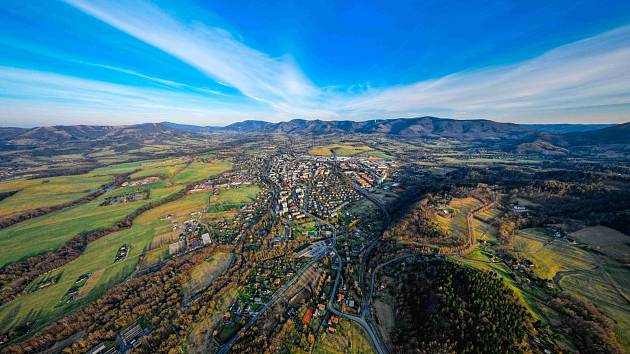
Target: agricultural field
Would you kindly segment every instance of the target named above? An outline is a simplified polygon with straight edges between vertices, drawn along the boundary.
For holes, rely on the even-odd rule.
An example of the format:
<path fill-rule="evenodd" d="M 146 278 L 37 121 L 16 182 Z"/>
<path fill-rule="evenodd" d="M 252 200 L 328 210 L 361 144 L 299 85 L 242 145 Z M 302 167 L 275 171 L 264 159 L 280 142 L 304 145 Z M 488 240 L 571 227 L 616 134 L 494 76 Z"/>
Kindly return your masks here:
<path fill-rule="evenodd" d="M 8 192 L 17 191 L 18 192 L 4 199 L 0 200 L 0 218 L 4 218 L 38 208 L 49 207 L 74 201 L 90 193 L 95 191 L 101 186 L 113 181 L 113 176 L 97 176 L 93 174 L 85 174 L 81 175 L 34 179 L 23 179 L 0 182 L 0 194 Z"/>
<path fill-rule="evenodd" d="M 217 195 L 210 197 L 210 205 L 207 211 L 211 213 L 217 212 L 221 212 L 240 208 L 247 204 L 251 203 L 255 200 L 256 196 L 260 191 L 259 187 L 255 185 L 251 185 L 247 186 L 244 186 L 223 191 Z"/>
<path fill-rule="evenodd" d="M 145 163 L 141 166 L 141 170 L 131 175 L 130 178 L 135 179 L 143 178 L 144 177 L 157 176 L 169 179 L 171 178 L 186 166 L 186 160 L 182 159 L 175 159 L 161 162 Z"/>
<path fill-rule="evenodd" d="M 579 270 L 581 271 L 590 270 L 597 267 L 597 262 L 590 253 L 583 250 L 562 240 L 556 240 L 546 234 L 544 230 L 538 229 L 525 229 L 519 231 L 515 237 L 513 243 L 513 252 L 522 256 L 530 260 L 534 263 L 532 267 L 535 274 L 541 278 L 546 279 L 553 279 L 558 272 L 562 272 Z"/>
<path fill-rule="evenodd" d="M 364 329 L 357 324 L 347 319 L 341 319 L 335 333 L 323 332 L 318 338 L 313 349 L 313 354 L 334 354 L 349 353 L 354 354 L 375 353 L 370 339 Z"/>
<path fill-rule="evenodd" d="M 185 196 L 180 199 L 152 209 L 140 215 L 130 228 L 109 234 L 90 243 L 81 256 L 69 263 L 35 280 L 32 284 L 37 284 L 45 277 L 59 277 L 59 281 L 52 285 L 21 296 L 0 308 L 0 331 L 6 330 L 10 326 L 28 321 L 35 321 L 36 326 L 45 324 L 52 319 L 101 296 L 106 290 L 125 279 L 135 270 L 145 251 L 152 244 L 153 238 L 171 231 L 171 222 L 163 219 L 165 215 L 174 214 L 183 215 L 203 209 L 207 205 L 208 193 L 197 193 Z M 88 273 L 92 274 L 80 291 L 77 298 L 68 303 L 60 301 L 79 276 Z M 129 245 L 129 254 L 123 261 L 114 262 L 116 254 L 123 243 Z M 175 190 L 180 187 L 167 187 Z"/>
<path fill-rule="evenodd" d="M 172 182 L 176 184 L 184 184 L 197 181 L 200 181 L 229 170 L 233 166 L 229 161 L 221 160 L 214 160 L 210 162 L 196 161 L 191 164 L 172 178 Z"/>
<path fill-rule="evenodd" d="M 351 145 L 339 144 L 330 144 L 328 145 L 315 147 L 309 150 L 309 154 L 317 156 L 333 156 L 333 154 L 340 156 L 352 156 L 371 151 L 374 149 L 364 145 L 355 146 Z"/>
<path fill-rule="evenodd" d="M 55 250 L 64 243 L 80 233 L 111 227 L 135 210 L 153 201 L 159 200 L 180 190 L 181 186 L 164 186 L 158 183 L 151 190 L 149 199 L 106 206 L 100 204 L 108 197 L 109 192 L 91 202 L 58 211 L 25 221 L 4 229 L 0 230 L 0 262 L 1 266 L 32 256 Z M 119 191 L 111 191 L 112 195 Z"/>
<path fill-rule="evenodd" d="M 438 215 L 436 218 L 437 223 L 442 229 L 450 235 L 458 237 L 466 237 L 467 233 L 467 222 L 466 218 L 469 212 L 483 203 L 475 198 L 467 197 L 469 198 L 454 199 L 448 204 L 449 216 Z"/>
<path fill-rule="evenodd" d="M 591 227 L 586 227 L 571 234 L 571 237 L 581 243 L 585 243 L 591 245 L 593 249 L 606 255 L 623 263 L 630 263 L 630 236 L 624 234 L 613 229 L 603 226 L 593 226 Z"/>

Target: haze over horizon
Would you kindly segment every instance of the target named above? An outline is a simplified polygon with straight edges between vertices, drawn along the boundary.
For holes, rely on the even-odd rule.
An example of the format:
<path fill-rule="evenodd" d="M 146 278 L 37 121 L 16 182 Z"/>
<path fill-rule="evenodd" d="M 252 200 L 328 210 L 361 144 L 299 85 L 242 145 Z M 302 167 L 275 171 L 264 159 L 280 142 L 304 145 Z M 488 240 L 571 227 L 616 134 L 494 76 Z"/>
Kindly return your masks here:
<path fill-rule="evenodd" d="M 333 1 L 318 1 L 307 4 L 279 2 L 264 5 L 257 2 L 135 1 L 121 3 L 77 0 L 41 2 L 24 2 L 9 0 L 0 11 L 0 126 L 22 127 L 83 124 L 114 125 L 165 121 L 202 125 L 224 125 L 247 119 L 278 122 L 296 118 L 330 120 L 362 120 L 425 116 L 523 123 L 620 123 L 630 121 L 630 3 L 621 1 L 572 1 L 512 3 L 489 1 L 436 3 L 397 1 L 381 4 L 357 2 L 338 4 Z"/>

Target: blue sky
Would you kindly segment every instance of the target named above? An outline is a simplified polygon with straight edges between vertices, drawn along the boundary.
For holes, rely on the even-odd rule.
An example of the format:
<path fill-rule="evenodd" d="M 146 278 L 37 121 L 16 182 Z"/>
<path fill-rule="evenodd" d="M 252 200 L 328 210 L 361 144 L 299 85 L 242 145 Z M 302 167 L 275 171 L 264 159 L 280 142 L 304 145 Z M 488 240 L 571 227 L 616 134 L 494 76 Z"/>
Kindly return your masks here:
<path fill-rule="evenodd" d="M 245 119 L 277 121 L 295 118 L 360 120 L 430 115 L 455 118 L 484 118 L 502 121 L 537 123 L 556 122 L 630 122 L 630 1 L 396 1 L 154 1 L 47 0 L 19 1 L 7 0 L 0 9 L 0 126 L 28 126 L 70 124 L 127 124 L 167 120 L 186 124 L 222 125 Z"/>

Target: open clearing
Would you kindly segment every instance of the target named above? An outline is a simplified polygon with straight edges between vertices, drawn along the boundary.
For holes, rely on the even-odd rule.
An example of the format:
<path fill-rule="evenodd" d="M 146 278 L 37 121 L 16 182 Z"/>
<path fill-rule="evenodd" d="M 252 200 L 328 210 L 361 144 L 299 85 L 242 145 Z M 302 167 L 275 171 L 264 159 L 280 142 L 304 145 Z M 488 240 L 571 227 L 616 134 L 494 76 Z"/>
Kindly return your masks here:
<path fill-rule="evenodd" d="M 255 199 L 256 195 L 260 192 L 260 188 L 255 185 L 248 185 L 250 186 L 245 186 L 226 190 L 210 198 L 210 206 L 207 212 L 221 212 L 242 207 L 246 204 L 252 203 Z"/>
<path fill-rule="evenodd" d="M 150 210 L 140 215 L 134 222 L 133 227 L 112 233 L 90 243 L 82 255 L 73 261 L 57 269 L 47 276 L 55 277 L 60 274 L 59 282 L 46 288 L 19 297 L 0 308 L 0 331 L 27 320 L 34 320 L 37 327 L 43 325 L 52 319 L 99 297 L 112 286 L 124 280 L 135 270 L 144 250 L 148 248 L 154 237 L 167 233 L 171 228 L 171 221 L 161 220 L 166 214 L 189 214 L 194 211 L 201 210 L 206 207 L 208 199 L 208 193 L 192 194 Z M 59 301 L 64 294 L 72 285 L 78 276 L 85 273 L 97 274 L 99 271 L 103 274 L 97 279 L 89 279 L 88 284 L 92 290 L 88 293 L 81 293 L 82 297 L 68 304 L 64 304 Z M 128 244 L 130 248 L 127 258 L 114 264 L 115 255 L 122 244 Z"/>
<path fill-rule="evenodd" d="M 579 248 L 564 241 L 559 240 L 555 240 L 545 234 L 544 230 L 540 229 L 525 229 L 519 231 L 515 237 L 513 243 L 513 251 L 534 262 L 533 269 L 535 274 L 541 278 L 546 279 L 552 279 L 559 271 L 582 270 L 589 270 L 597 267 L 597 262 L 590 253 Z"/>
<path fill-rule="evenodd" d="M 223 172 L 231 168 L 231 162 L 222 160 L 214 160 L 208 163 L 199 161 L 193 163 L 170 180 L 153 183 L 139 188 L 150 191 L 150 199 L 100 206 L 107 197 L 138 191 L 138 187 L 123 187 L 107 192 L 91 202 L 61 210 L 22 222 L 0 231 L 0 267 L 28 257 L 56 250 L 64 243 L 80 233 L 111 227 L 128 215 L 139 208 L 181 190 L 183 186 L 170 186 L 171 183 L 182 184 L 206 178 Z M 111 179 L 111 174 L 127 173 L 138 170 L 153 172 L 157 169 L 167 169 L 181 165 L 183 159 L 167 159 L 124 163 L 94 170 L 86 175 L 60 177 L 56 185 L 68 187 L 73 184 L 80 186 L 75 190 L 83 190 L 89 186 L 97 187 Z M 42 180 L 24 180 L 19 183 L 30 184 L 32 189 L 37 187 L 37 182 L 44 189 L 49 188 L 52 182 L 42 184 Z M 0 203 L 11 202 L 12 198 L 18 196 L 21 192 L 4 200 Z M 82 196 L 74 193 L 75 198 Z"/>
<path fill-rule="evenodd" d="M 182 184 L 203 180 L 226 171 L 230 169 L 232 166 L 231 162 L 224 160 L 214 160 L 210 162 L 195 161 L 176 175 L 172 180 L 173 183 Z"/>
<path fill-rule="evenodd" d="M 343 353 L 359 354 L 368 353 L 375 353 L 370 340 L 365 330 L 355 323 L 346 319 L 341 319 L 336 328 L 336 332 L 332 334 L 326 331 L 319 336 L 313 350 L 314 354 Z"/>
<path fill-rule="evenodd" d="M 334 154 L 338 156 L 352 156 L 366 152 L 374 150 L 366 145 L 361 145 L 357 146 L 340 144 L 330 144 L 328 145 L 315 147 L 309 150 L 309 154 L 317 156 L 332 156 L 334 152 Z"/>
<path fill-rule="evenodd" d="M 208 286 L 213 280 L 227 269 L 232 259 L 232 253 L 222 252 L 217 251 L 210 256 L 210 257 L 193 268 L 189 285 L 190 290 L 194 293 Z"/>
<path fill-rule="evenodd" d="M 630 263 L 630 236 L 624 234 L 613 229 L 603 226 L 593 226 L 584 228 L 571 234 L 571 237 L 579 242 L 592 245 L 594 249 L 607 255 L 623 263 Z"/>
<path fill-rule="evenodd" d="M 448 206 L 450 210 L 449 212 L 449 216 L 438 215 L 436 220 L 441 227 L 452 236 L 461 237 L 465 237 L 467 234 L 467 222 L 466 217 L 469 212 L 482 204 L 480 201 L 474 198 L 469 197 L 467 198 L 455 199 L 451 200 Z"/>
<path fill-rule="evenodd" d="M 18 214 L 34 209 L 53 206 L 62 204 L 76 200 L 90 193 L 95 191 L 101 186 L 113 181 L 113 176 L 97 176 L 90 174 L 81 175 L 35 179 L 22 179 L 3 182 L 0 182 L 0 193 L 18 191 L 17 193 L 0 201 L 0 218 Z"/>

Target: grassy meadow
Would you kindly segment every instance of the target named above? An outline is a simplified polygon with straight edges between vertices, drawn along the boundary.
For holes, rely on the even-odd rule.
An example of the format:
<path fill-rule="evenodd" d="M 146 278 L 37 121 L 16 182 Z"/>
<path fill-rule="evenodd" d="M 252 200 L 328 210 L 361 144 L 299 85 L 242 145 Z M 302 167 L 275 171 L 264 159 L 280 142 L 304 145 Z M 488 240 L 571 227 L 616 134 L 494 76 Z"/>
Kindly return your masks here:
<path fill-rule="evenodd" d="M 450 234 L 450 235 L 458 237 L 466 237 L 468 227 L 466 218 L 468 213 L 475 208 L 481 205 L 481 201 L 474 198 L 469 197 L 460 199 L 456 198 L 450 201 L 448 205 L 449 215 L 447 216 L 438 215 L 436 218 L 437 223 L 442 229 Z"/>
<path fill-rule="evenodd" d="M 36 284 L 44 277 L 55 277 L 60 275 L 59 281 L 53 285 L 19 297 L 0 308 L 0 331 L 27 320 L 35 320 L 37 325 L 42 325 L 54 318 L 101 296 L 107 289 L 128 277 L 136 268 L 144 253 L 150 246 L 154 238 L 169 232 L 171 228 L 171 222 L 167 220 L 160 220 L 167 215 L 188 215 L 194 211 L 203 210 L 208 204 L 208 193 L 197 193 L 188 195 L 180 199 L 152 209 L 140 215 L 134 222 L 132 227 L 107 235 L 89 244 L 85 251 L 79 258 L 32 282 Z M 79 298 L 68 304 L 63 304 L 60 300 L 78 276 L 85 273 L 92 273 L 85 287 L 81 289 Z M 122 261 L 114 263 L 115 255 L 122 244 L 128 244 L 130 248 L 128 257 Z M 181 187 L 167 187 L 175 190 Z"/>
<path fill-rule="evenodd" d="M 232 166 L 231 162 L 224 160 L 214 160 L 210 162 L 195 161 L 172 178 L 172 182 L 176 184 L 183 184 L 203 180 L 229 170 Z"/>
<path fill-rule="evenodd" d="M 90 174 L 82 174 L 84 175 L 67 176 L 36 179 L 22 179 L 0 182 L 0 193 L 14 191 L 18 192 L 0 201 L 0 218 L 7 217 L 25 212 L 29 210 L 45 207 L 49 207 L 62 204 L 76 200 L 90 193 L 95 191 L 101 186 L 113 181 L 113 176 L 98 176 Z"/>

